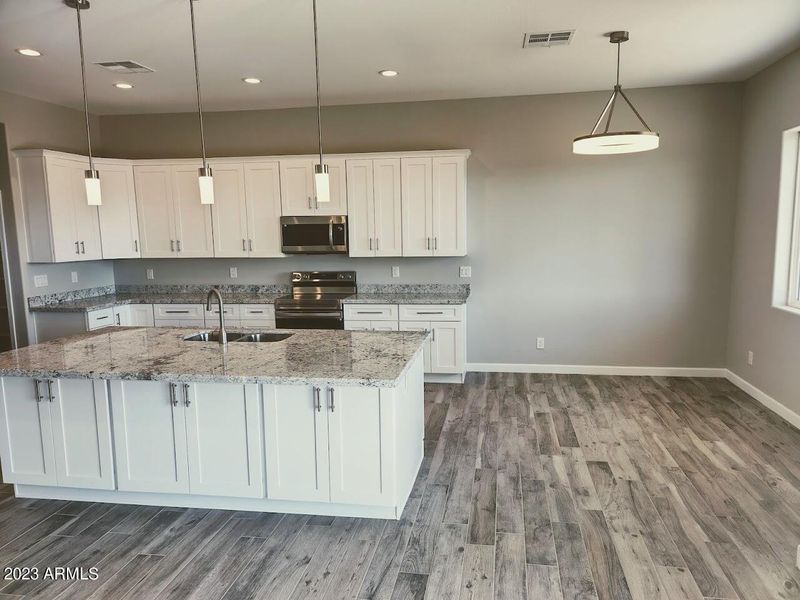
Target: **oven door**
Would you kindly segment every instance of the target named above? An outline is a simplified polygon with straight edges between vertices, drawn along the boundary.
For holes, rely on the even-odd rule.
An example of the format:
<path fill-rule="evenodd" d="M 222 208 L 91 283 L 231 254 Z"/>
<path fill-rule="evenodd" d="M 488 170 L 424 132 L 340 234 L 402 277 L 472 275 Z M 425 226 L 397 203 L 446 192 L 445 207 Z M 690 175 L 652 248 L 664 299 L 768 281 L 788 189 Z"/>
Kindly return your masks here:
<path fill-rule="evenodd" d="M 347 216 L 307 216 L 305 217 L 280 217 L 281 229 L 282 252 L 288 254 L 344 254 L 348 253 L 347 236 Z"/>
<path fill-rule="evenodd" d="M 276 328 L 281 329 L 344 329 L 343 311 L 306 310 L 276 309 L 275 313 L 276 321 Z"/>

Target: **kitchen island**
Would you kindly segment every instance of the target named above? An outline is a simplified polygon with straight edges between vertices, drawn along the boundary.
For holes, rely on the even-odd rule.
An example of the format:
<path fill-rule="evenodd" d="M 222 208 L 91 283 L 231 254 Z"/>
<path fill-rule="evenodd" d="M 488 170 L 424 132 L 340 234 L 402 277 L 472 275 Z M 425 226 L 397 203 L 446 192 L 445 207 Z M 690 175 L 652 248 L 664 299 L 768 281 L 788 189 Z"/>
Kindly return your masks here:
<path fill-rule="evenodd" d="M 55 340 L 0 354 L 0 454 L 5 482 L 14 483 L 17 496 L 21 497 L 365 517 L 400 518 L 423 456 L 423 349 L 427 332 L 374 332 L 327 330 L 271 331 L 279 341 L 254 342 L 231 341 L 224 347 L 213 341 L 186 341 L 198 328 L 113 328 Z"/>

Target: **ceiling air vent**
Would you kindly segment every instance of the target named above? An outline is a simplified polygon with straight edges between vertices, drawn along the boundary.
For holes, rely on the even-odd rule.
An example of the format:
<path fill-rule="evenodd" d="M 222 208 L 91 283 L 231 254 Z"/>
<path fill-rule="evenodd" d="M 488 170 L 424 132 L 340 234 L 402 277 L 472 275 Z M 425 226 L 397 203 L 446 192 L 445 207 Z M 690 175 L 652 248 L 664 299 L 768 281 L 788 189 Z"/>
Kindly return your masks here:
<path fill-rule="evenodd" d="M 575 30 L 561 30 L 557 31 L 532 33 L 526 33 L 524 37 L 523 44 L 523 48 L 532 47 L 549 47 L 557 45 L 566 45 L 570 43 L 574 35 Z"/>
<path fill-rule="evenodd" d="M 131 60 L 125 60 L 121 61 L 111 61 L 94 63 L 101 67 L 116 73 L 122 73 L 126 74 L 135 73 L 147 73 L 154 72 L 154 69 L 148 67 Z"/>

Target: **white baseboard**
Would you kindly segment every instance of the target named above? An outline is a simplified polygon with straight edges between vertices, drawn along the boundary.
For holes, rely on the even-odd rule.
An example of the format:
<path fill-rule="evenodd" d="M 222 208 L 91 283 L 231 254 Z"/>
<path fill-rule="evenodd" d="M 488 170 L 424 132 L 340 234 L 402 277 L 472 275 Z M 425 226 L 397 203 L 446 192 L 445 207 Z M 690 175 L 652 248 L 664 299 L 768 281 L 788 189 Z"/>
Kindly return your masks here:
<path fill-rule="evenodd" d="M 622 366 L 608 365 L 574 365 L 540 364 L 488 363 L 468 363 L 466 371 L 489 372 L 534 373 L 559 374 L 608 375 L 633 376 L 710 377 L 724 378 L 728 375 L 726 368 L 699 368 L 665 367 Z"/>
<path fill-rule="evenodd" d="M 800 414 L 796 413 L 787 407 L 747 381 L 732 371 L 726 369 L 726 378 L 732 383 L 751 396 L 764 406 L 780 416 L 800 430 Z"/>

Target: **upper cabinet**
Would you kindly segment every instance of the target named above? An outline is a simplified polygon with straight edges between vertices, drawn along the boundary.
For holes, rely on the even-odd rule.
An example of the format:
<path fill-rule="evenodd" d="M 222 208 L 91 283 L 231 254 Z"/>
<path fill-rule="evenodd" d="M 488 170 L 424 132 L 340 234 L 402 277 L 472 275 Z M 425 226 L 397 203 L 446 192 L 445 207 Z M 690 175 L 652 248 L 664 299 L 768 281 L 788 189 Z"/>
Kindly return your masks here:
<path fill-rule="evenodd" d="M 403 225 L 403 256 L 466 256 L 466 185 L 465 166 L 466 158 L 463 154 L 454 156 L 417 157 L 403 158 L 401 162 L 402 179 Z"/>
<path fill-rule="evenodd" d="M 306 158 L 280 159 L 280 176 L 282 215 L 287 216 L 332 215 L 347 215 L 347 195 L 344 159 L 336 159 L 324 160 L 329 167 L 330 183 L 330 203 L 319 202 L 317 196 L 314 184 L 314 167 L 318 160 Z"/>
<path fill-rule="evenodd" d="M 366 257 L 375 256 L 402 256 L 401 192 L 401 162 L 399 158 L 384 159 L 347 160 L 347 181 L 349 248 L 350 256 Z"/>
<path fill-rule="evenodd" d="M 140 258 L 139 243 L 139 227 L 132 165 L 99 160 L 94 163 L 99 172 L 102 197 L 102 204 L 98 209 L 101 238 L 102 259 L 130 258 Z"/>
<path fill-rule="evenodd" d="M 141 256 L 147 258 L 196 257 L 210 257 L 214 255 L 211 207 L 200 203 L 197 168 L 200 163 L 175 165 L 147 164 L 134 166 L 141 247 Z"/>

